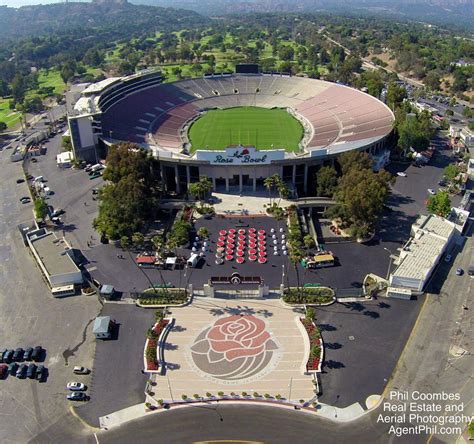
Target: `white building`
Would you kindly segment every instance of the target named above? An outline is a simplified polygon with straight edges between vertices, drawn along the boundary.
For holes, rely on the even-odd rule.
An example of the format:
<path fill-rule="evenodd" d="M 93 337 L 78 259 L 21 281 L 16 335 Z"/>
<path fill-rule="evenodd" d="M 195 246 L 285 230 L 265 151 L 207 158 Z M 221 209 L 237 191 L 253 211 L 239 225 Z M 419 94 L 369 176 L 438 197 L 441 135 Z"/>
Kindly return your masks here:
<path fill-rule="evenodd" d="M 423 291 L 432 274 L 439 262 L 442 256 L 447 250 L 456 232 L 456 228 L 455 224 L 441 217 L 433 215 L 420 216 L 416 222 L 412 226 L 412 233 L 413 237 L 407 242 L 401 250 L 397 268 L 390 276 L 389 282 L 392 287 L 399 287 L 416 291 Z"/>
<path fill-rule="evenodd" d="M 72 151 L 67 151 L 61 153 L 56 156 L 57 160 L 57 166 L 60 168 L 70 168 L 74 159 L 74 156 Z"/>
<path fill-rule="evenodd" d="M 75 263 L 73 259 L 73 251 L 71 247 L 64 238 L 57 238 L 55 234 L 43 228 L 29 232 L 26 236 L 28 244 L 40 268 L 52 289 L 52 293 L 61 295 L 72 294 L 65 288 L 84 283 L 81 271 Z M 60 292 L 55 291 L 59 286 L 62 291 Z"/>

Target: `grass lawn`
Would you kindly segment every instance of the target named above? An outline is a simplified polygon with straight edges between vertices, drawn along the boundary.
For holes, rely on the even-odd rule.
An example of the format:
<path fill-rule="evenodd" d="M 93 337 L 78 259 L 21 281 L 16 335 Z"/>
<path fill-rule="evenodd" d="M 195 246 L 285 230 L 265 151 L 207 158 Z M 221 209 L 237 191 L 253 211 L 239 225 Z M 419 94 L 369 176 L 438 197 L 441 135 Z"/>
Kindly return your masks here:
<path fill-rule="evenodd" d="M 20 117 L 20 113 L 15 112 L 9 109 L 9 99 L 6 99 L 0 98 L 0 121 L 6 123 L 8 128 L 10 128 L 14 126 L 18 123 L 19 123 Z"/>
<path fill-rule="evenodd" d="M 42 70 L 39 73 L 38 82 L 40 87 L 54 87 L 54 94 L 61 94 L 65 91 L 66 86 L 61 78 L 59 71 L 54 69 L 50 69 L 46 75 L 46 71 Z"/>
<path fill-rule="evenodd" d="M 253 107 L 239 107 L 222 110 L 212 110 L 208 112 L 195 122 L 190 128 L 189 135 L 193 151 L 200 149 L 207 149 L 222 150 L 228 146 L 237 144 L 250 145 L 262 150 L 275 149 L 284 149 L 288 151 L 295 151 L 299 149 L 298 145 L 302 138 L 304 131 L 300 122 L 290 115 L 283 109 L 269 109 Z"/>

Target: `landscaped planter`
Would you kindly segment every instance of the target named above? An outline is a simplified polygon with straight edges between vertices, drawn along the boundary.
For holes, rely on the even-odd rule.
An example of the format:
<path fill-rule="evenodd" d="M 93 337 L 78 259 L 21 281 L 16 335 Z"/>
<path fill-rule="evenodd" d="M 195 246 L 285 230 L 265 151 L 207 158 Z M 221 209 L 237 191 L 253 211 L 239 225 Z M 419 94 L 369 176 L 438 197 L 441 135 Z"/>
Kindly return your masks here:
<path fill-rule="evenodd" d="M 322 339 L 319 330 L 313 321 L 309 320 L 305 318 L 300 318 L 300 322 L 301 322 L 308 336 L 309 342 L 309 354 L 308 359 L 306 365 L 306 372 L 309 373 L 317 372 L 321 372 L 321 369 L 324 357 L 324 349 Z M 313 354 L 314 349 L 318 350 L 318 354 Z"/>
<path fill-rule="evenodd" d="M 285 290 L 283 296 L 283 302 L 290 305 L 331 305 L 335 300 L 335 291 L 328 287 L 291 287 L 286 289 Z"/>
<path fill-rule="evenodd" d="M 144 291 L 137 300 L 137 305 L 141 307 L 157 308 L 167 306 L 183 306 L 189 303 L 192 294 L 185 291 L 187 290 L 180 288 L 167 288 L 166 290 L 162 289 L 148 289 Z"/>
<path fill-rule="evenodd" d="M 157 335 L 157 338 L 147 338 L 145 345 L 144 352 L 144 371 L 148 373 L 160 373 L 159 350 L 162 336 L 167 326 L 170 322 L 170 319 L 166 318 L 156 323 L 152 328 L 153 332 Z"/>

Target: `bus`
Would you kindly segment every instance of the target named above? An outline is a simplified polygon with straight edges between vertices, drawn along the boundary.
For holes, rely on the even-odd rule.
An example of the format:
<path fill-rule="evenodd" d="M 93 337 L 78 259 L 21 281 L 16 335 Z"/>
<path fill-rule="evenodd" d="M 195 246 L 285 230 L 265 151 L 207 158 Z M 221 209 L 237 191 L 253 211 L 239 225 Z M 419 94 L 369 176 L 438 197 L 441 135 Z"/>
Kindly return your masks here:
<path fill-rule="evenodd" d="M 312 269 L 319 268 L 330 267 L 335 265 L 335 258 L 331 252 L 324 252 L 311 257 L 307 257 L 301 261 L 304 268 Z"/>

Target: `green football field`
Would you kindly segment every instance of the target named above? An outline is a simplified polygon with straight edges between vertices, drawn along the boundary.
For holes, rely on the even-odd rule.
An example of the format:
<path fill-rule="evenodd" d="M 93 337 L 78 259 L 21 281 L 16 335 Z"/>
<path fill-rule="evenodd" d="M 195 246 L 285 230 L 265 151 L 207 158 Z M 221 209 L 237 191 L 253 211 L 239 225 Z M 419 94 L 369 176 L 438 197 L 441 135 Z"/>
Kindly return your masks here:
<path fill-rule="evenodd" d="M 262 150 L 277 149 L 284 149 L 288 151 L 295 151 L 299 149 L 298 145 L 302 138 L 304 131 L 300 122 L 290 115 L 283 109 L 269 109 L 253 107 L 240 107 L 228 109 L 208 111 L 192 125 L 189 131 L 189 136 L 192 146 L 192 152 L 199 149 L 210 150 L 221 150 L 231 145 L 250 145 Z"/>

